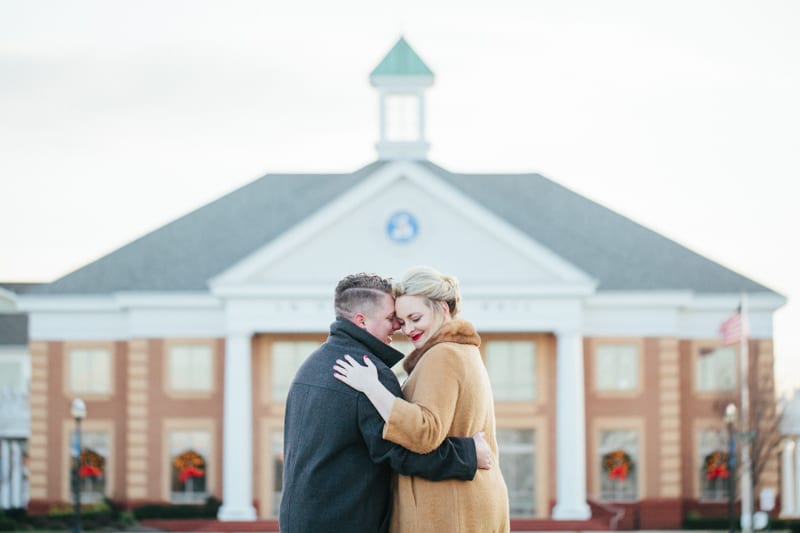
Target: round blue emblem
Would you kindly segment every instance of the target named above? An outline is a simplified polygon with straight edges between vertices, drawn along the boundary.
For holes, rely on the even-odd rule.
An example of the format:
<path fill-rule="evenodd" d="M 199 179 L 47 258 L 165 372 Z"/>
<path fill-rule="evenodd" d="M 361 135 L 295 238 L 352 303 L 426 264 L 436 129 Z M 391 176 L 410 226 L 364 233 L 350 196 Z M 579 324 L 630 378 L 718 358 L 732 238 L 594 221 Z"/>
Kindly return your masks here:
<path fill-rule="evenodd" d="M 400 244 L 405 244 L 411 242 L 417 237 L 419 228 L 418 222 L 412 214 L 406 211 L 398 211 L 391 215 L 386 225 L 386 233 L 390 240 Z"/>

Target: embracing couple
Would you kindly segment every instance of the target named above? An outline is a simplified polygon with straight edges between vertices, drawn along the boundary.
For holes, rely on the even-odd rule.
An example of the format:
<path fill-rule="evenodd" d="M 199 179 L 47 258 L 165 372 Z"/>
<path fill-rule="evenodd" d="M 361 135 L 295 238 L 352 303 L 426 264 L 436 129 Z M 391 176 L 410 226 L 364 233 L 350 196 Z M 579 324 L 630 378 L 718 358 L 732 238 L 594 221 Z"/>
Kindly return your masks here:
<path fill-rule="evenodd" d="M 280 510 L 280 530 L 285 533 L 362 532 L 366 533 L 473 532 L 509 532 L 509 511 L 507 490 L 499 468 L 493 400 L 489 379 L 479 351 L 480 338 L 471 324 L 458 318 L 461 298 L 457 280 L 428 267 L 414 267 L 394 282 L 373 274 L 353 274 L 341 280 L 335 290 L 335 315 L 328 338 L 300 367 L 291 386 L 285 411 L 283 492 Z M 402 363 L 409 376 L 402 387 L 391 369 L 404 355 L 390 346 L 392 334 L 401 329 L 415 347 Z"/>

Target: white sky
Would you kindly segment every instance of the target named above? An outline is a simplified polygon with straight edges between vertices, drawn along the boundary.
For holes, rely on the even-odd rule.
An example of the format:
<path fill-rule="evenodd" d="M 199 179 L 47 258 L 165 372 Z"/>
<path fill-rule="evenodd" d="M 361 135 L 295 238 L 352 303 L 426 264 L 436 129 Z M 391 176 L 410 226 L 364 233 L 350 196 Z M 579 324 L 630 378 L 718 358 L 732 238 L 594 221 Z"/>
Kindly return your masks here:
<path fill-rule="evenodd" d="M 377 135 L 377 96 L 367 76 L 402 33 L 435 73 L 438 81 L 429 92 L 427 134 L 432 146 L 429 159 L 455 172 L 538 172 L 786 295 L 790 303 L 775 314 L 778 387 L 800 387 L 800 254 L 795 233 L 800 227 L 800 96 L 800 1 L 596 1 L 377 1 L 72 1 L 0 0 L 0 281 L 50 281 L 267 172 L 352 171 L 374 160 Z"/>

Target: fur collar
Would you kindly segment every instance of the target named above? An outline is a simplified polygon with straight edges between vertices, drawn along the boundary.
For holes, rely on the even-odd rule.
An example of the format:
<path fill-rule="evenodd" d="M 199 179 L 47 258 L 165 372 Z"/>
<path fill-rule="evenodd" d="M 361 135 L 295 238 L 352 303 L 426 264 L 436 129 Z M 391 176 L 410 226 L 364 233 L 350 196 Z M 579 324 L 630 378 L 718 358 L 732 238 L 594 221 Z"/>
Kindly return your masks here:
<path fill-rule="evenodd" d="M 411 352 L 403 361 L 403 367 L 409 375 L 412 372 L 425 353 L 434 346 L 443 342 L 450 342 L 480 346 L 481 340 L 474 328 L 469 322 L 461 319 L 453 319 L 441 326 L 434 334 L 423 346 Z"/>

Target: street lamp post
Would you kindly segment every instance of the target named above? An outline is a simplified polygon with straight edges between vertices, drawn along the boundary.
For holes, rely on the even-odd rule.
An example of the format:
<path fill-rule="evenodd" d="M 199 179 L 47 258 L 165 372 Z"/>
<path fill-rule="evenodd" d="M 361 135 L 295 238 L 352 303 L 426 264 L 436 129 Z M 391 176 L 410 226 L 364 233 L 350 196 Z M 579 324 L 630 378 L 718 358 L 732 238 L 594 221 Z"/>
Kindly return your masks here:
<path fill-rule="evenodd" d="M 736 407 L 733 403 L 729 403 L 725 409 L 724 420 L 727 427 L 729 445 L 728 448 L 728 488 L 729 492 L 728 501 L 728 511 L 729 533 L 735 533 L 734 511 L 735 493 L 735 436 L 733 426 L 735 422 L 737 411 Z"/>
<path fill-rule="evenodd" d="M 77 455 L 73 472 L 74 509 L 75 517 L 73 528 L 73 533 L 80 533 L 81 527 L 80 494 L 79 477 L 82 447 L 81 442 L 81 420 L 86 417 L 87 411 L 85 403 L 82 399 L 76 398 L 72 401 L 70 412 L 76 423 L 76 439 L 75 448 Z"/>

